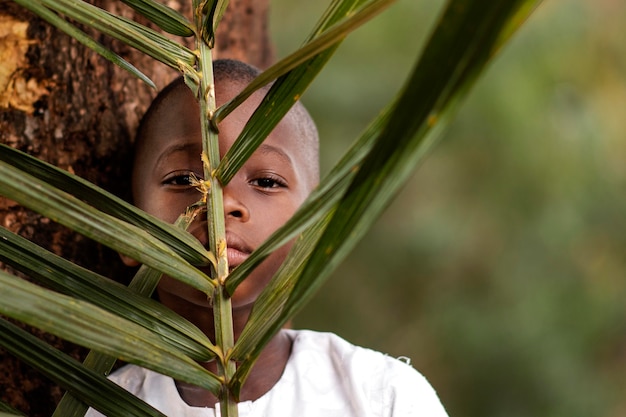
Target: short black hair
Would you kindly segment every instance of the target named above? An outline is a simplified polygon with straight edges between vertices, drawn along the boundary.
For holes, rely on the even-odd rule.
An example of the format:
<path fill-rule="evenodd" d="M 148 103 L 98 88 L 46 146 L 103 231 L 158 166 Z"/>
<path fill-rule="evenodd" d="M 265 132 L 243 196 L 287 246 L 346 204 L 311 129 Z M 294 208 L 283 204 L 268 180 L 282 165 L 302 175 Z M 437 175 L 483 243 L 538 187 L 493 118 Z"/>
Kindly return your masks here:
<path fill-rule="evenodd" d="M 258 68 L 240 61 L 229 59 L 221 59 L 213 62 L 213 75 L 216 82 L 224 80 L 239 81 L 248 84 L 256 78 L 261 72 Z M 269 87 L 265 87 L 262 89 L 266 89 Z"/>

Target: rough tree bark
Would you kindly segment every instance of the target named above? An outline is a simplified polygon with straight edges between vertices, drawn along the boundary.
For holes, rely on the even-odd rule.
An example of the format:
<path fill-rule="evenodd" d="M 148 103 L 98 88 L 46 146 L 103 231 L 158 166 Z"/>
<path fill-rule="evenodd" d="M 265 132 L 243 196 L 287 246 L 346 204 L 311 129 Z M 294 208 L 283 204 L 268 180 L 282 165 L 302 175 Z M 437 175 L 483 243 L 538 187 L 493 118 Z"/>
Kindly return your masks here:
<path fill-rule="evenodd" d="M 153 90 L 65 35 L 8 0 L 0 0 L 0 137 L 0 141 L 75 173 L 119 195 L 125 195 L 129 181 L 129 161 L 130 149 L 139 120 L 155 94 Z M 116 254 L 29 211 L 0 196 L 0 225 L 20 234 L 66 258 L 121 281 L 128 280 L 129 272 L 119 262 Z M 267 67 L 273 58 L 267 27 L 268 0 L 232 0 L 217 37 L 216 56 L 240 59 L 262 68 Z M 62 390 L 0 349 L 0 398 L 30 416 L 49 416 L 62 394 Z M 91 31 L 87 31 L 146 73 L 161 88 L 176 76 L 175 72 L 129 48 Z M 95 0 L 95 4 L 113 12 L 141 20 L 129 9 L 116 0 Z M 79 358 L 83 351 L 51 336 L 34 331 L 57 347 Z M 170 0 L 165 3 L 189 16 L 191 0 Z"/>

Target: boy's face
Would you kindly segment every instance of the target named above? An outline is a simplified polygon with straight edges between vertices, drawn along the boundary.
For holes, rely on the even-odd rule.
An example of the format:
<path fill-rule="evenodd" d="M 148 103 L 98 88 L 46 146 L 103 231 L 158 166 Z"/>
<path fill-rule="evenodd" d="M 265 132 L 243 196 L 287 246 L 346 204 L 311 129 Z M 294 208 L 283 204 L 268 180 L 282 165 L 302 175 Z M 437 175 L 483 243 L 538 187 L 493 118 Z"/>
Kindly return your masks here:
<path fill-rule="evenodd" d="M 288 114 L 262 144 L 223 190 L 229 265 L 231 269 L 242 263 L 258 246 L 291 217 L 316 184 L 317 180 L 309 168 L 311 156 L 298 135 L 295 117 Z M 202 196 L 190 182 L 191 175 L 203 179 L 203 169 L 200 157 L 202 149 L 198 106 L 186 86 L 175 90 L 165 100 L 145 132 L 145 140 L 136 159 L 133 175 L 133 192 L 136 205 L 151 214 L 171 223 L 190 205 L 198 201 Z M 233 297 L 233 308 L 244 308 L 251 305 L 283 261 L 291 245 L 289 244 L 270 255 L 238 288 Z M 232 145 L 261 99 L 257 93 L 219 124 L 219 144 L 222 157 Z M 162 302 L 187 302 L 208 307 L 206 296 L 186 285 L 164 276 L 158 289 Z M 218 105 L 233 97 L 242 88 L 232 82 L 225 82 L 216 87 Z M 205 220 L 193 223 L 188 230 L 207 247 L 207 224 Z"/>

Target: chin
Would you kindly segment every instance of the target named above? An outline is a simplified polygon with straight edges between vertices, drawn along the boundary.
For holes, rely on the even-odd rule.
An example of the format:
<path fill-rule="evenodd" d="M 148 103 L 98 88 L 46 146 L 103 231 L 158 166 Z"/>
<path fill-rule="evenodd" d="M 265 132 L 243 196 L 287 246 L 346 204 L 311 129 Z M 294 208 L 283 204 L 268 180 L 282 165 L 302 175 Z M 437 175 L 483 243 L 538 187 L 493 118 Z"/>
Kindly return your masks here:
<path fill-rule="evenodd" d="M 259 296 L 263 290 L 268 284 L 275 273 L 279 268 L 286 254 L 285 249 L 279 250 L 271 255 L 255 269 L 251 273 L 237 288 L 231 298 L 231 305 L 234 313 L 248 314 Z M 162 303 L 175 311 L 181 312 L 196 308 L 212 310 L 212 304 L 207 295 L 191 287 L 167 276 L 163 276 L 158 287 L 158 291 L 159 297 Z"/>
<path fill-rule="evenodd" d="M 267 286 L 279 268 L 286 254 L 274 252 L 267 259 L 254 269 L 236 289 L 232 297 L 232 307 L 234 311 L 246 309 L 250 311 L 259 296 Z"/>
<path fill-rule="evenodd" d="M 235 312 L 243 310 L 251 310 L 262 290 L 263 289 L 249 288 L 254 286 L 249 284 L 254 283 L 254 277 L 251 275 L 242 283 L 238 287 L 231 298 L 231 303 L 233 311 Z"/>

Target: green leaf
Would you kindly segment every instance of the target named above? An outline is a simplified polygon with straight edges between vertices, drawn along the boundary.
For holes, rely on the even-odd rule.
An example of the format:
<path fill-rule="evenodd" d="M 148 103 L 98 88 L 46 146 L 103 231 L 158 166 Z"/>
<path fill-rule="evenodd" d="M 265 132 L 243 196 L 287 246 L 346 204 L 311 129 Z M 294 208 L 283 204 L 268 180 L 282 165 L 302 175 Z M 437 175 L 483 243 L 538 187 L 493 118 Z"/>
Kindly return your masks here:
<path fill-rule="evenodd" d="M 202 38 L 210 48 L 213 48 L 215 43 L 215 35 L 219 24 L 226 10 L 229 3 L 228 0 L 215 0 L 213 1 L 206 1 L 204 9 L 202 12 L 205 16 L 202 28 Z"/>
<path fill-rule="evenodd" d="M 157 416 L 164 417 L 161 413 L 107 379 L 103 376 L 84 368 L 79 362 L 51 347 L 41 340 L 5 320 L 0 319 L 0 344 L 9 352 L 25 363 L 41 372 L 63 388 L 69 390 L 79 398 L 106 415 L 113 416 Z"/>
<path fill-rule="evenodd" d="M 0 194 L 36 211 L 72 229 L 138 261 L 154 268 L 207 294 L 212 294 L 213 282 L 211 278 L 192 266 L 162 243 L 141 229 L 99 211 L 70 195 L 58 190 L 42 181 L 19 170 L 0 160 Z"/>
<path fill-rule="evenodd" d="M 309 196 L 297 211 L 280 229 L 275 232 L 261 245 L 240 265 L 229 275 L 226 281 L 226 287 L 229 293 L 233 294 L 238 285 L 243 282 L 249 273 L 274 251 L 295 237 L 300 233 L 333 210 L 352 180 L 364 158 L 371 149 L 380 132 L 381 128 L 388 116 L 388 112 L 383 112 L 374 120 L 362 135 Z"/>
<path fill-rule="evenodd" d="M 0 416 L 8 416 L 12 417 L 17 415 L 18 416 L 23 416 L 24 414 L 7 404 L 2 401 L 0 401 Z"/>
<path fill-rule="evenodd" d="M 186 37 L 194 35 L 193 25 L 181 14 L 169 7 L 155 1 L 149 0 L 120 0 L 124 3 L 131 7 L 152 22 L 165 31 L 174 35 Z"/>
<path fill-rule="evenodd" d="M 73 392 L 74 390 L 71 389 L 65 393 L 59 402 L 52 416 L 53 417 L 83 417 L 89 408 L 89 404 L 79 399 Z M 108 375 L 113 367 L 117 360 L 115 357 L 107 355 L 91 350 L 90 350 L 83 362 L 83 367 L 90 370 L 99 375 Z"/>
<path fill-rule="evenodd" d="M 369 3 L 357 11 L 347 10 L 340 8 L 325 17 L 326 22 L 320 24 L 320 31 L 341 17 L 348 15 L 345 20 L 318 36 L 312 41 L 259 76 L 236 97 L 216 111 L 215 120 L 221 120 L 236 106 L 240 104 L 255 91 L 278 75 L 287 73 L 276 80 L 258 108 L 254 113 L 233 145 L 228 151 L 218 166 L 216 174 L 222 184 L 227 184 L 293 105 L 302 95 L 335 51 L 340 42 L 349 33 L 393 3 L 394 0 L 377 0 Z"/>
<path fill-rule="evenodd" d="M 174 349 L 158 335 L 136 324 L 86 302 L 44 289 L 14 276 L 0 272 L 0 313 L 58 336 L 69 341 L 144 367 L 202 387 L 214 393 L 218 392 L 221 386 L 219 379 L 199 365 L 194 360 Z"/>
<path fill-rule="evenodd" d="M 222 184 L 226 185 L 246 161 L 260 145 L 307 88 L 332 55 L 336 48 L 332 48 L 323 52 L 299 67 L 293 70 L 287 75 L 280 78 L 274 83 L 257 108 L 235 142 L 222 159 L 216 171 L 216 175 Z"/>
<path fill-rule="evenodd" d="M 283 313 L 285 317 L 292 315 L 321 283 L 320 276 L 326 276 L 357 242 L 386 206 L 431 146 L 444 124 L 481 71 L 502 43 L 504 29 L 510 33 L 511 22 L 521 23 L 531 8 L 525 7 L 538 1 L 514 1 L 493 3 L 487 6 L 481 1 L 460 0 L 450 2 L 433 36 L 395 106 L 376 144 L 365 160 L 320 240 L 296 285 L 290 302 Z"/>
<path fill-rule="evenodd" d="M 83 32 L 60 17 L 56 14 L 45 7 L 37 0 L 13 0 L 17 3 L 36 14 L 53 25 L 78 41 L 96 52 L 111 62 L 143 81 L 151 87 L 156 89 L 155 84 L 144 74 L 132 65 L 116 54 L 92 39 Z"/>
<path fill-rule="evenodd" d="M 122 285 L 93 272 L 78 266 L 41 248 L 37 245 L 0 227 L 0 260 L 31 277 L 47 287 L 79 299 L 87 301 L 117 315 L 121 316 L 159 334 L 165 342 L 180 350 L 197 361 L 207 361 L 215 357 L 215 348 L 205 335 L 199 329 L 159 303 L 149 298 L 142 296 Z M 160 277 L 160 272 L 144 268 L 140 274 L 155 274 Z"/>
<path fill-rule="evenodd" d="M 137 49 L 175 69 L 180 69 L 182 63 L 192 66 L 196 60 L 194 53 L 187 48 L 148 28 L 130 20 L 112 14 L 81 0 L 36 0 L 53 10 L 65 15 L 83 24 L 100 31 Z M 22 4 L 28 0 L 15 0 Z"/>
<path fill-rule="evenodd" d="M 194 265 L 205 266 L 214 262 L 214 257 L 189 233 L 146 213 L 114 195 L 79 177 L 20 151 L 0 143 L 0 160 L 25 172 L 46 183 L 74 196 L 100 210 L 119 219 L 130 223 L 148 232 L 166 244 L 186 260 Z"/>
<path fill-rule="evenodd" d="M 270 283 L 272 294 L 264 292 L 256 303 L 252 314 L 233 351 L 233 357 L 252 361 L 271 337 L 312 295 L 329 273 L 364 234 L 428 150 L 459 101 L 506 37 L 511 35 L 512 22 L 521 23 L 537 1 L 516 1 L 492 3 L 487 6 L 481 1 L 460 0 L 450 2 L 409 81 L 390 113 L 373 148 L 363 163 L 326 227 L 319 225 L 311 229 L 304 240 L 296 243 L 294 250 L 305 250 L 299 258 L 306 258 L 306 251 L 317 241 L 316 246 L 304 264 L 295 262 L 279 272 L 291 276 L 290 288 L 280 291 Z M 237 385 L 245 379 L 247 368 L 241 367 L 232 383 Z"/>
<path fill-rule="evenodd" d="M 156 288 L 161 276 L 161 273 L 143 265 L 135 275 L 127 287 L 148 298 Z M 89 406 L 77 398 L 69 392 L 66 392 L 57 406 L 52 417 L 83 417 Z M 117 358 L 91 350 L 83 362 L 85 367 L 103 375 L 106 375 L 112 370 Z M 186 213 L 178 218 L 175 224 L 182 229 L 186 230 L 193 219 L 193 213 Z M 210 350 L 214 351 L 211 343 Z M 195 208 L 190 208 L 190 210 L 195 210 Z M 201 340 L 206 338 L 202 337 Z"/>
<path fill-rule="evenodd" d="M 281 60 L 266 70 L 248 85 L 235 97 L 217 109 L 214 116 L 215 122 L 220 122 L 225 118 L 256 91 L 280 77 L 301 66 L 312 59 L 341 42 L 349 34 L 390 6 L 395 0 L 374 0 L 356 11 L 352 10 L 357 1 L 343 1 L 341 8 L 330 6 L 333 12 L 327 11 L 327 13 L 318 24 L 318 28 L 313 33 L 308 41 L 296 51 Z"/>
<path fill-rule="evenodd" d="M 244 329 L 231 352 L 230 357 L 241 363 L 231 383 L 233 390 L 238 393 L 253 366 L 256 359 L 265 346 L 277 331 L 281 329 L 285 322 L 282 313 L 291 297 L 294 288 L 312 251 L 315 247 L 317 240 L 327 225 L 331 215 L 326 215 L 323 219 L 311 226 L 296 242 L 289 255 L 269 284 L 266 287 L 256 301 L 251 315 Z"/>
<path fill-rule="evenodd" d="M 395 0 L 376 0 L 357 10 L 353 11 L 354 2 L 346 2 L 345 8 L 337 8 L 334 12 L 327 15 L 319 25 L 321 32 L 327 27 L 331 27 L 299 50 L 278 63 L 259 76 L 236 97 L 216 111 L 215 121 L 223 119 L 233 109 L 240 104 L 255 91 L 280 74 L 286 74 L 277 79 L 233 145 L 222 159 L 216 173 L 222 184 L 227 184 L 230 180 L 301 96 L 332 55 L 343 38 L 349 33 L 390 5 Z M 345 15 L 350 16 L 336 26 L 331 25 Z"/>

